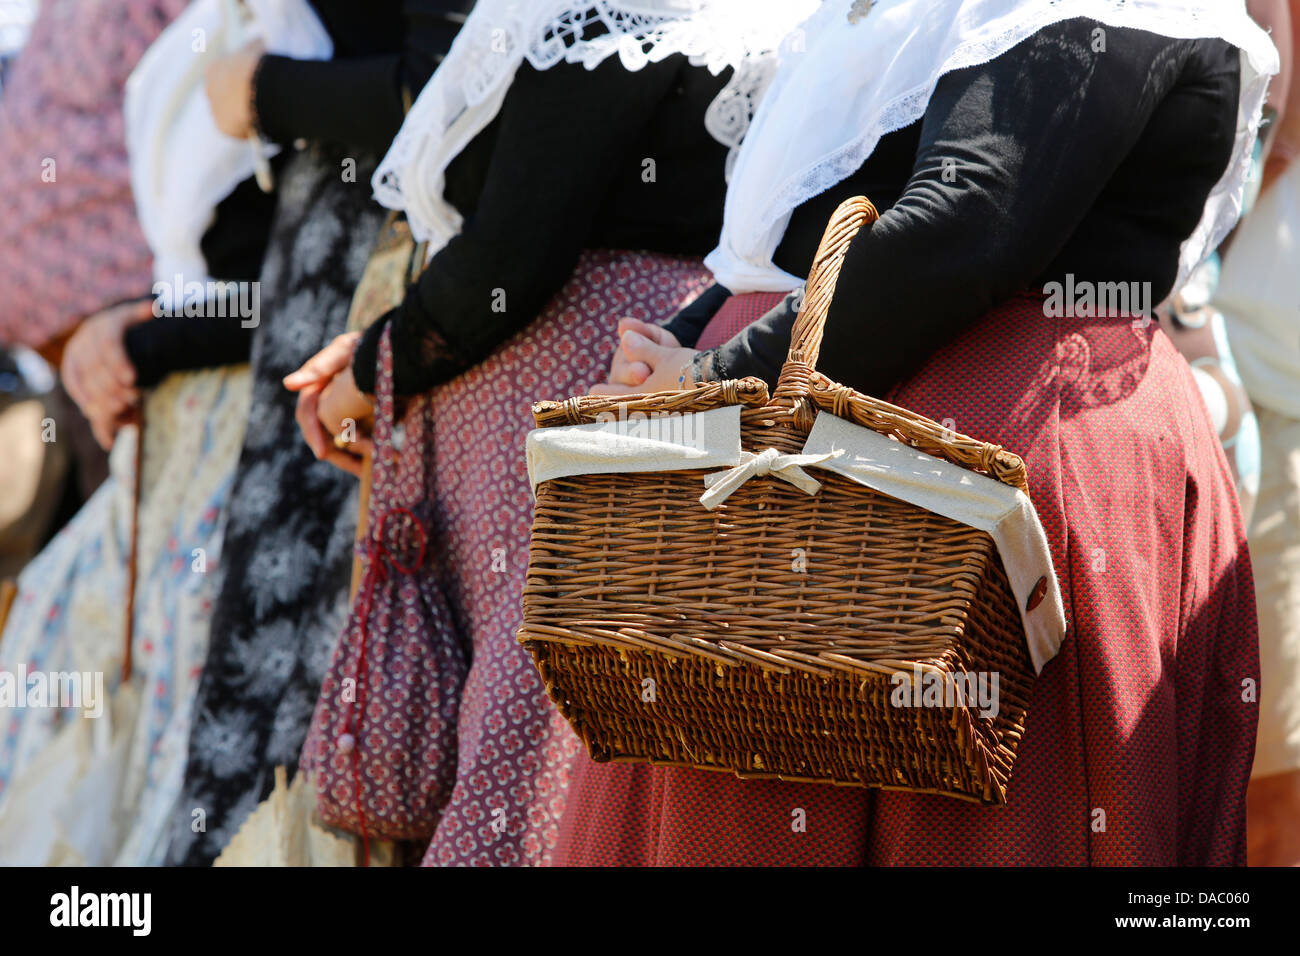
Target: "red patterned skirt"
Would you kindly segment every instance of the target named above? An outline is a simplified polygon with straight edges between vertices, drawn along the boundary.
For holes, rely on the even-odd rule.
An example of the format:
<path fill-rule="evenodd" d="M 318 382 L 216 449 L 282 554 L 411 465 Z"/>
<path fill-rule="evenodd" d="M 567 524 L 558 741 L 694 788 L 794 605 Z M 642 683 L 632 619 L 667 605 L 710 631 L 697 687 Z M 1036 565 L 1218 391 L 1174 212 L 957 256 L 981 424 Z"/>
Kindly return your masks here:
<path fill-rule="evenodd" d="M 471 651 L 471 667 L 461 695 L 458 717 L 458 764 L 450 800 L 424 858 L 424 865 L 525 865 L 545 863 L 555 845 L 569 781 L 569 768 L 581 745 L 550 702 L 528 653 L 516 642 L 528 557 L 533 503 L 525 465 L 525 437 L 534 426 L 531 403 L 585 393 L 592 384 L 605 380 L 616 343 L 616 322 L 625 315 L 656 323 L 668 319 L 706 287 L 710 276 L 698 261 L 644 253 L 587 251 L 570 279 L 534 322 L 474 368 L 431 393 L 437 493 L 431 546 L 458 631 Z"/>
<path fill-rule="evenodd" d="M 975 437 L 1003 445 L 1025 458 L 1035 503 L 1051 544 L 1068 618 L 1068 638 L 1037 680 L 1006 807 L 986 808 L 939 796 L 740 779 L 718 772 L 578 760 L 554 862 L 560 865 L 1000 864 L 1025 865 L 1244 865 L 1244 797 L 1254 751 L 1259 670 L 1256 614 L 1250 564 L 1231 476 L 1189 367 L 1156 325 L 1138 330 L 1126 319 L 1047 318 L 1039 295 L 1009 300 L 935 355 L 920 373 L 885 398 Z M 742 312 L 755 319 L 779 297 L 754 295 L 731 299 L 713 323 L 733 329 Z"/>

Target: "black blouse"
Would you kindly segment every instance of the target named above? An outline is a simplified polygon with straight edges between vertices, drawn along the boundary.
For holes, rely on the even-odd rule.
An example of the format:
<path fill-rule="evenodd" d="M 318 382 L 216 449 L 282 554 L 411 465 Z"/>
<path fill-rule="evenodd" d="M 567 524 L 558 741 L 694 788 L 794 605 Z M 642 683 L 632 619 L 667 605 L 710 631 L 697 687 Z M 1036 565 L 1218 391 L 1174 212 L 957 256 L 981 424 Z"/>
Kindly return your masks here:
<path fill-rule="evenodd" d="M 1002 300 L 1053 281 L 1150 282 L 1153 306 L 1169 294 L 1177 274 L 1180 246 L 1198 224 L 1207 195 L 1225 171 L 1233 147 L 1239 95 L 1239 51 L 1222 40 L 1173 40 L 1143 31 L 1107 27 L 1105 52 L 1092 52 L 1095 21 L 1075 19 L 1049 27 L 986 65 L 943 76 L 922 120 L 885 138 L 856 174 L 795 210 L 773 261 L 791 273 L 807 274 L 825 223 L 836 206 L 851 195 L 867 195 L 882 216 L 850 244 L 827 321 L 818 368 L 834 380 L 878 396 L 914 374 L 937 350 Z M 723 346 L 714 355 L 715 377 L 759 376 L 774 385 L 786 352 L 794 316 L 793 295 Z M 669 323 L 683 344 L 693 344 L 711 312 L 698 306 Z"/>
<path fill-rule="evenodd" d="M 404 91 L 414 100 L 443 58 L 474 2 L 470 0 L 310 0 L 335 44 L 333 58 L 325 61 L 306 61 L 268 54 L 260 61 L 255 80 L 255 106 L 261 133 L 272 141 L 287 144 L 298 138 L 382 153 L 388 148 L 404 119 Z"/>
<path fill-rule="evenodd" d="M 368 329 L 354 357 L 353 376 L 362 391 L 373 392 L 378 341 L 385 326 L 392 327 L 395 392 L 404 395 L 420 393 L 472 367 L 532 320 L 569 277 L 583 248 L 640 249 L 676 255 L 703 255 L 715 244 L 722 217 L 726 148 L 707 133 L 702 117 L 729 77 L 727 71 L 716 77 L 679 55 L 630 73 L 613 57 L 591 71 L 578 64 L 560 64 L 540 72 L 525 63 L 518 72 L 496 118 L 448 168 L 447 197 L 464 216 L 463 230 L 436 254 L 401 304 Z"/>

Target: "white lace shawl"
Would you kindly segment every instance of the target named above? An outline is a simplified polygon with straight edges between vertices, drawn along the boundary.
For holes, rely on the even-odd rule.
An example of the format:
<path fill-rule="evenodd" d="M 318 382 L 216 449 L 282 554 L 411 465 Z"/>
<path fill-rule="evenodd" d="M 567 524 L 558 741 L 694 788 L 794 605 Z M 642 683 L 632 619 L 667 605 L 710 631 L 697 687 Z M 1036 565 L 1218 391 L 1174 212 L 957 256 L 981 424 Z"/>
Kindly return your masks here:
<path fill-rule="evenodd" d="M 865 0 L 827 0 L 803 28 L 803 47 L 785 55 L 737 156 L 728 191 L 721 242 L 706 260 L 719 282 L 734 292 L 789 291 L 804 281 L 776 267 L 771 260 L 795 208 L 851 175 L 869 157 L 883 135 L 910 125 L 922 116 L 939 79 L 948 72 L 988 62 L 1052 23 L 1079 17 L 1183 39 L 1218 37 L 1241 49 L 1242 79 L 1236 143 L 1228 168 L 1208 199 L 1203 220 L 1183 246 L 1177 288 L 1225 237 L 1241 214 L 1241 198 L 1269 78 L 1279 70 L 1279 56 L 1269 37 L 1247 16 L 1243 0 L 879 0 L 862 16 Z"/>
<path fill-rule="evenodd" d="M 709 134 L 734 150 L 744 135 L 760 97 L 775 71 L 783 39 L 819 6 L 816 0 L 489 0 L 478 1 L 441 65 L 419 96 L 372 180 L 376 199 L 387 208 L 405 210 L 415 238 L 429 242 L 430 256 L 460 231 L 462 217 L 444 198 L 446 167 L 497 114 L 515 74 L 525 59 L 538 70 L 563 62 L 581 63 L 590 69 L 616 54 L 625 68 L 634 71 L 675 54 L 686 54 L 692 64 L 708 68 L 715 75 L 732 66 L 734 75 L 707 110 L 704 122 Z M 601 35 L 586 37 L 590 27 L 602 27 Z"/>

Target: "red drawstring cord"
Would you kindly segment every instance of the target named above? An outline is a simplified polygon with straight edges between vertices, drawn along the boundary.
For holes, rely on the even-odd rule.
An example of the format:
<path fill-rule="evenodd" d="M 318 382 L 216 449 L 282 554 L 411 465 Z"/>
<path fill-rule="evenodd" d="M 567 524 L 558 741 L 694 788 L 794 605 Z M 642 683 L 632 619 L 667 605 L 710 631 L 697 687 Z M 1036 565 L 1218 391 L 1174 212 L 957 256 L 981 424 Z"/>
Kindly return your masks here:
<path fill-rule="evenodd" d="M 427 540 L 426 533 L 418 518 L 408 509 L 400 507 L 388 510 L 382 515 L 372 536 L 366 542 L 366 568 L 362 598 L 358 610 L 361 640 L 357 666 L 357 689 L 345 725 L 345 732 L 353 736 L 352 757 L 356 812 L 363 846 L 363 866 L 368 867 L 370 858 L 369 841 L 362 805 L 360 759 L 361 723 L 364 717 L 364 705 L 362 701 L 366 678 L 366 660 L 369 624 L 375 587 L 377 583 L 388 579 L 388 564 L 401 573 L 413 576 L 423 564 Z M 388 519 L 395 514 L 402 514 L 409 518 L 418 536 L 418 550 L 415 563 L 408 567 L 389 554 L 384 544 L 384 532 Z M 356 717 L 356 729 L 352 728 Z"/>

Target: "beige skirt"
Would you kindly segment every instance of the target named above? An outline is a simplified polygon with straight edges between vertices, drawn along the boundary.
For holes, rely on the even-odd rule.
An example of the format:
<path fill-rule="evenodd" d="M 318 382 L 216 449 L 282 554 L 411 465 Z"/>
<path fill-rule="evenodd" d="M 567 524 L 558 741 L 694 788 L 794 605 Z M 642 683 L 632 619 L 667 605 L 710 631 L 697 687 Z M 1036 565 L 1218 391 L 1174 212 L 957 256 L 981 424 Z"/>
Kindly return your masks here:
<path fill-rule="evenodd" d="M 1248 535 L 1258 604 L 1261 671 L 1259 728 L 1252 776 L 1256 778 L 1300 770 L 1300 420 L 1262 407 L 1257 409 L 1262 443 L 1262 470 L 1259 496 Z"/>

